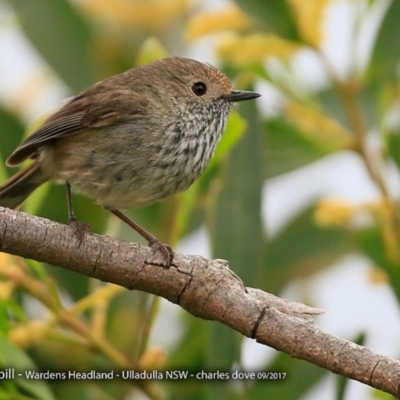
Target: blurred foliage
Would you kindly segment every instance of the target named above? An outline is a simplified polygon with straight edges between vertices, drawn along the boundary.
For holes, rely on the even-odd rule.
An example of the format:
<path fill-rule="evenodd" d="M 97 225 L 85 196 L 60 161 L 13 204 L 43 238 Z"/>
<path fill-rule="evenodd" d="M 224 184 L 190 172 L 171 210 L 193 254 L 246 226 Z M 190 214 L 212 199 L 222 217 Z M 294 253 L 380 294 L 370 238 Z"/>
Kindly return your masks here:
<path fill-rule="evenodd" d="M 399 79 L 400 46 L 399 1 L 347 0 L 353 16 L 351 46 L 347 72 L 338 74 L 324 50 L 324 27 L 334 0 L 236 0 L 226 7 L 204 11 L 200 7 L 202 3 L 188 0 L 76 0 L 3 0 L 14 11 L 7 27 L 20 28 L 44 62 L 44 75 L 55 76 L 74 93 L 102 78 L 170 54 L 187 54 L 199 40 L 212 38 L 220 65 L 240 89 L 263 83 L 279 94 L 279 105 L 272 110 L 261 109 L 262 101 L 242 104 L 233 115 L 215 156 L 204 176 L 186 192 L 153 206 L 128 212 L 132 217 L 172 246 L 206 222 L 213 256 L 227 259 L 246 284 L 277 293 L 295 278 L 314 275 L 349 253 L 361 253 L 378 269 L 400 301 L 400 232 L 398 199 L 389 191 L 386 174 L 390 165 L 399 179 L 400 121 L 398 117 L 400 100 Z M 224 326 L 194 318 L 184 312 L 176 322 L 182 334 L 171 348 L 152 346 L 151 336 L 160 316 L 160 299 L 141 293 L 133 293 L 66 271 L 0 253 L 0 369 L 14 367 L 19 371 L 152 370 L 175 369 L 198 371 L 242 369 L 242 336 Z M 27 380 L 22 377 L 0 381 L 0 399 L 128 399 L 140 392 L 143 399 L 254 399 L 275 398 L 296 399 L 305 394 L 327 374 L 313 365 L 277 353 L 275 358 L 264 366 L 264 371 L 286 371 L 289 377 L 283 382 L 234 382 L 189 380 L 181 382 L 142 380 Z M 310 199 L 274 236 L 268 232 L 261 217 L 265 182 L 342 151 L 353 152 L 362 162 L 381 197 L 374 203 L 352 205 L 341 199 Z M 4 161 L 26 133 L 23 120 L 37 97 L 39 88 L 33 76 L 17 95 L 12 107 L 0 109 L 0 159 Z M 134 241 L 142 239 L 87 199 L 77 196 L 73 199 L 78 219 L 89 222 L 96 231 Z M 45 185 L 26 202 L 23 209 L 61 222 L 66 220 L 64 187 Z M 325 81 L 322 85 L 305 84 L 296 67 L 297 55 L 311 54 L 324 72 Z M 365 64 L 355 61 L 364 26 L 379 9 L 384 10 Z M 345 398 L 346 381 L 338 380 L 337 398 Z M 0 179 L 4 179 L 13 172 L 0 163 Z M 371 135 L 376 148 L 369 152 Z M 48 80 L 40 90 L 53 83 Z"/>

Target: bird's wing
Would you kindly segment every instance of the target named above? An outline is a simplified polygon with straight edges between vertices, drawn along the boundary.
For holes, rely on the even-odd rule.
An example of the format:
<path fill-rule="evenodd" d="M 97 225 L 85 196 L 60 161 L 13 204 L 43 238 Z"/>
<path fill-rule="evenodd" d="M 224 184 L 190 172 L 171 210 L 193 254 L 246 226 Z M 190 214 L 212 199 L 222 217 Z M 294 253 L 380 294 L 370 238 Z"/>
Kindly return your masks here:
<path fill-rule="evenodd" d="M 52 115 L 35 131 L 21 143 L 7 160 L 7 165 L 12 166 L 20 164 L 26 159 L 33 156 L 45 144 L 52 140 L 64 137 L 86 131 L 114 124 L 119 121 L 145 112 L 147 102 L 139 93 L 126 89 L 117 89 L 112 90 L 88 91 L 73 98 L 59 110 Z"/>

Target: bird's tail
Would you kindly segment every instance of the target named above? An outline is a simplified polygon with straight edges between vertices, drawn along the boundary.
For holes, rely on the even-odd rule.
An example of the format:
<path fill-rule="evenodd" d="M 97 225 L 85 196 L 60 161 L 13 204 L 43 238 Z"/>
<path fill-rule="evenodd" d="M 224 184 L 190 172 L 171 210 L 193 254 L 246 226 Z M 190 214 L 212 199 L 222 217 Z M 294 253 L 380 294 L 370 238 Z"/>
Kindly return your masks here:
<path fill-rule="evenodd" d="M 33 162 L 32 164 L 15 174 L 2 184 L 0 186 L 0 206 L 6 207 L 14 209 L 18 207 L 32 192 L 47 180 L 41 171 L 39 162 Z"/>

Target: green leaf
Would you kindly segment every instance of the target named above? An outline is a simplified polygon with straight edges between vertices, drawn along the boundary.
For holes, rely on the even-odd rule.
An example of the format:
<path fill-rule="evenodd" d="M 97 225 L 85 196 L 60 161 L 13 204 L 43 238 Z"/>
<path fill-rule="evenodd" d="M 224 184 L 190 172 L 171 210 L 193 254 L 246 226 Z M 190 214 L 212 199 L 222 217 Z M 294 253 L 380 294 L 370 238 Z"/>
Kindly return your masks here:
<path fill-rule="evenodd" d="M 127 398 L 128 389 L 126 383 L 116 380 L 107 382 L 103 381 L 92 382 L 88 380 L 77 380 L 65 385 L 60 385 L 57 394 L 57 400 L 85 399 L 86 400 L 110 400 Z"/>
<path fill-rule="evenodd" d="M 242 336 L 228 327 L 219 323 L 207 324 L 207 328 L 209 333 L 209 340 L 206 349 L 206 371 L 230 371 L 235 363 L 240 363 L 241 345 Z M 207 386 L 208 398 L 217 398 L 223 400 L 235 400 L 237 397 L 230 386 L 227 385 L 226 382 L 216 381 L 212 381 Z"/>
<path fill-rule="evenodd" d="M 284 38 L 295 41 L 299 41 L 299 35 L 296 23 L 296 19 L 289 1 L 283 0 L 234 0 L 244 11 L 257 20 L 267 25 L 268 28 L 274 33 Z"/>
<path fill-rule="evenodd" d="M 253 286 L 257 285 L 257 276 L 259 271 L 263 266 L 264 237 L 262 224 L 260 218 L 262 178 L 262 162 L 261 133 L 258 122 L 258 116 L 254 102 L 242 103 L 241 114 L 248 123 L 246 131 L 239 144 L 233 148 L 229 158 L 226 172 L 222 180 L 213 182 L 215 188 L 219 184 L 219 193 L 216 201 L 212 208 L 208 210 L 208 219 L 214 257 L 229 260 L 231 268 L 244 280 L 245 284 Z M 240 361 L 240 337 L 234 332 L 228 328 L 219 324 L 214 324 L 209 327 L 210 336 L 207 348 L 207 367 L 214 370 L 219 369 L 229 370 L 233 364 Z M 219 398 L 223 396 L 221 386 L 212 385 L 211 389 Z"/>
<path fill-rule="evenodd" d="M 210 162 L 205 174 L 210 170 L 214 168 L 218 164 L 226 160 L 225 159 L 242 138 L 246 128 L 246 120 L 237 113 L 235 112 L 230 115 L 229 122 L 220 142 L 217 147 L 214 155 Z"/>
<path fill-rule="evenodd" d="M 400 302 L 400 263 L 392 260 L 387 256 L 387 251 L 386 244 L 382 236 L 382 233 L 379 227 L 372 227 L 367 229 L 361 230 L 357 233 L 357 237 L 361 251 L 373 261 L 375 265 L 383 269 L 389 275 L 390 282 L 398 301 Z"/>
<path fill-rule="evenodd" d="M 379 125 L 381 117 L 381 106 L 380 102 L 382 91 L 382 84 L 377 84 L 377 82 L 371 82 L 371 84 L 361 85 L 356 95 L 356 102 L 363 117 L 363 121 L 368 128 L 375 128 Z M 325 112 L 349 130 L 353 129 L 349 120 L 349 115 L 347 115 L 342 99 L 336 90 L 331 87 L 315 93 L 316 101 L 324 107 Z"/>
<path fill-rule="evenodd" d="M 15 381 L 16 385 L 28 393 L 34 396 L 38 400 L 55 400 L 55 399 L 49 387 L 45 381 L 37 380 L 31 380 L 20 377 L 16 374 L 20 373 L 24 374 L 25 371 L 32 371 L 37 370 L 36 366 L 26 353 L 7 340 L 7 339 L 0 331 L 0 363 L 3 369 L 6 368 L 11 368 L 15 369 Z"/>
<path fill-rule="evenodd" d="M 0 332 L 6 335 L 10 330 L 13 326 L 13 322 L 19 321 L 26 322 L 27 318 L 25 311 L 19 303 L 15 301 L 14 296 L 9 297 L 11 298 L 3 299 L 0 302 Z"/>
<path fill-rule="evenodd" d="M 184 315 L 187 322 L 187 329 L 185 335 L 174 352 L 169 358 L 167 369 L 178 370 L 188 370 L 193 374 L 203 371 L 210 372 L 214 372 L 218 370 L 224 372 L 229 371 L 232 366 L 233 360 L 239 360 L 240 354 L 240 349 L 241 335 L 227 327 L 220 324 L 208 321 L 200 320 L 189 315 Z M 171 399 L 195 399 L 204 400 L 216 397 L 220 399 L 234 400 L 232 388 L 228 387 L 227 382 L 219 380 L 195 380 L 175 384 L 168 382 L 171 387 L 169 391 Z M 216 337 L 223 340 L 215 340 Z M 185 357 L 181 356 L 185 353 Z"/>
<path fill-rule="evenodd" d="M 185 320 L 185 333 L 183 337 L 168 359 L 168 364 L 166 369 L 171 370 L 187 370 L 195 372 L 199 371 L 206 370 L 206 354 L 208 335 L 207 322 L 194 317 L 188 314 L 183 314 L 182 318 Z M 169 396 L 170 399 L 191 399 L 206 400 L 206 389 L 203 385 L 195 384 L 191 381 L 181 381 L 177 383 L 168 380 Z M 186 357 L 181 357 L 183 353 Z"/>
<path fill-rule="evenodd" d="M 398 69 L 400 58 L 400 47 L 396 38 L 400 37 L 400 26 L 399 22 L 400 8 L 400 1 L 393 0 L 387 10 L 384 18 L 382 22 L 373 48 L 369 66 L 367 72 L 367 78 L 372 79 L 384 80 L 393 79 L 398 76 Z"/>
<path fill-rule="evenodd" d="M 285 119 L 281 118 L 267 119 L 264 123 L 266 141 L 265 150 L 266 166 L 264 174 L 264 178 L 270 178 L 290 171 L 310 163 L 330 153 L 325 149 L 320 148 L 316 146 L 304 137 L 298 129 L 298 128 Z"/>
<path fill-rule="evenodd" d="M 154 37 L 149 37 L 151 38 L 146 39 L 139 50 L 137 57 L 137 65 L 147 64 L 162 58 L 168 57 L 168 53 L 162 44 L 158 39 Z"/>
<path fill-rule="evenodd" d="M 262 281 L 267 283 L 266 290 L 277 294 L 284 286 L 287 282 L 296 277 L 309 275 L 330 265 L 339 258 L 353 250 L 355 245 L 350 234 L 342 228 L 322 228 L 316 225 L 313 220 L 313 211 L 314 207 L 310 206 L 302 211 L 275 237 L 268 241 L 266 248 L 268 260 L 267 266 L 264 270 L 265 276 Z"/>
<path fill-rule="evenodd" d="M 373 388 L 371 391 L 371 395 L 370 396 L 371 400 L 393 400 L 393 396 L 390 394 L 381 390 Z"/>
<path fill-rule="evenodd" d="M 392 131 L 388 132 L 387 141 L 387 146 L 390 156 L 392 157 L 396 164 L 399 169 L 400 167 L 400 129 L 395 130 L 397 131 Z"/>
<path fill-rule="evenodd" d="M 90 33 L 87 25 L 69 1 L 63 0 L 37 0 L 33 1 L 19 0 L 10 0 L 17 14 L 22 27 L 33 44 L 42 55 L 62 78 L 74 91 L 78 92 L 93 82 L 93 75 L 90 48 Z"/>
<path fill-rule="evenodd" d="M 208 214 L 208 219 L 214 257 L 230 260 L 230 266 L 244 281 L 248 285 L 254 285 L 258 284 L 257 271 L 263 268 L 264 252 L 264 237 L 262 223 L 260 219 L 261 201 L 261 192 L 263 181 L 262 172 L 263 168 L 261 131 L 258 122 L 258 116 L 254 102 L 242 103 L 241 114 L 248 123 L 245 134 L 239 144 L 233 148 L 229 158 L 226 172 L 222 180 L 214 183 L 219 186 L 218 198 Z"/>
<path fill-rule="evenodd" d="M 248 398 L 254 400 L 275 399 L 296 400 L 300 398 L 304 395 L 328 373 L 325 370 L 305 361 L 292 358 L 288 355 L 284 353 L 278 353 L 274 361 L 267 367 L 266 372 L 277 372 L 286 373 L 285 379 L 279 380 L 270 380 L 266 381 L 260 380 L 256 380 L 254 384 L 250 386 L 248 393 Z"/>
<path fill-rule="evenodd" d="M 19 143 L 23 135 L 24 129 L 17 117 L 5 110 L 0 107 L 0 184 L 9 176 L 16 172 L 15 168 L 6 168 L 5 163 L 6 159 L 10 156 Z"/>
<path fill-rule="evenodd" d="M 183 314 L 182 318 L 185 320 L 185 333 L 177 347 L 168 358 L 168 362 L 167 369 L 177 369 L 198 370 L 205 369 L 205 351 L 204 351 L 207 341 L 208 332 L 204 328 L 207 322 L 194 317 L 188 314 Z M 182 354 L 186 354 L 186 358 L 182 358 Z"/>

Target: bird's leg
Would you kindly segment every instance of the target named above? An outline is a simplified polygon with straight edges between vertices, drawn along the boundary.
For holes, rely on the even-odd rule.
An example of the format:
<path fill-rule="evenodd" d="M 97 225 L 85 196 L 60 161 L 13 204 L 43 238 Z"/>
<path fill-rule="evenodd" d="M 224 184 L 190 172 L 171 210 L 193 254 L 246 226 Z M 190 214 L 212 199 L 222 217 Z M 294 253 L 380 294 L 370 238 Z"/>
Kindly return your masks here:
<path fill-rule="evenodd" d="M 148 246 L 152 248 L 156 252 L 160 252 L 164 257 L 166 262 L 166 266 L 170 266 L 174 255 L 172 248 L 168 245 L 161 243 L 157 238 L 147 231 L 141 227 L 128 217 L 118 210 L 113 208 L 106 208 L 111 212 L 132 228 L 137 232 L 145 239 L 148 241 Z"/>
<path fill-rule="evenodd" d="M 82 243 L 85 231 L 90 230 L 88 231 L 92 230 L 91 224 L 78 221 L 76 217 L 75 216 L 72 205 L 71 190 L 70 184 L 67 181 L 66 186 L 67 203 L 68 211 L 68 224 L 73 230 L 74 235 L 76 235 L 80 243 Z"/>

